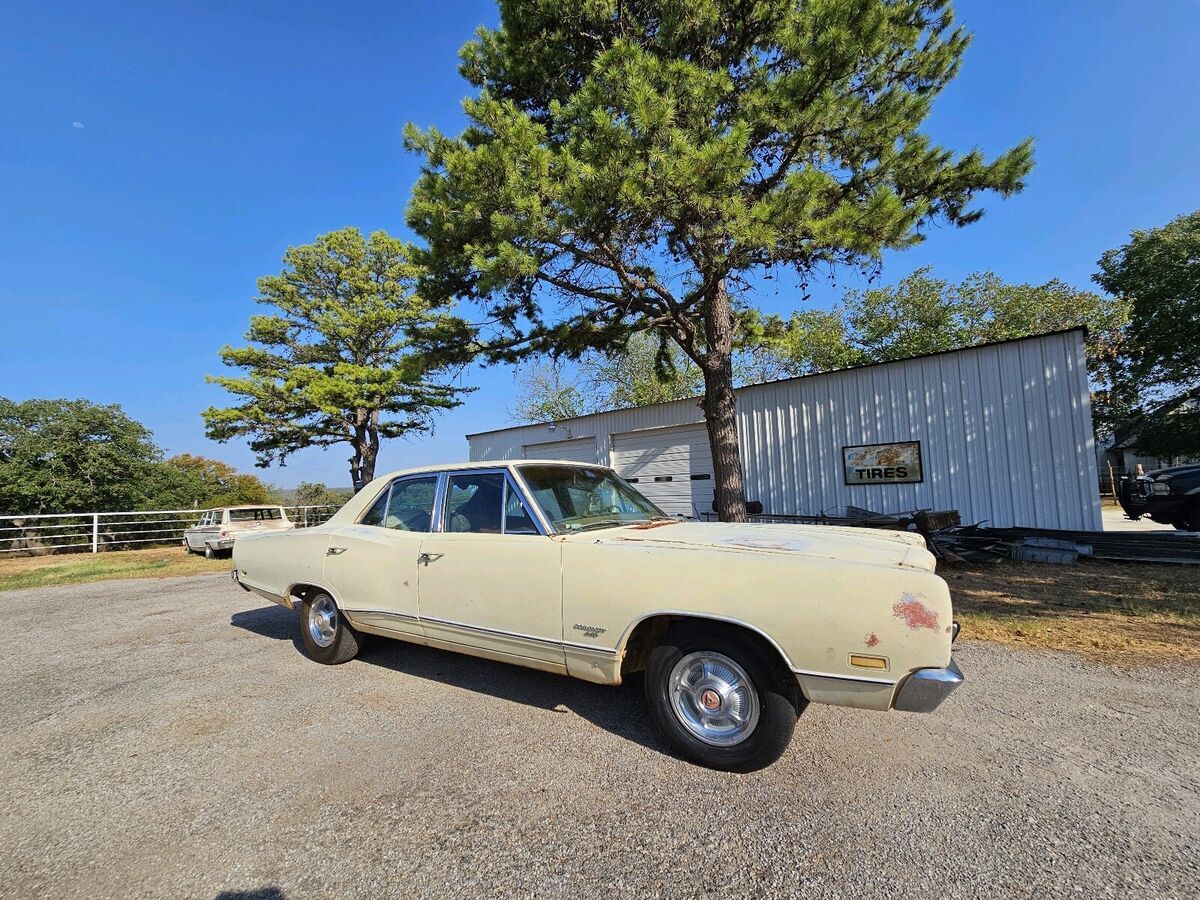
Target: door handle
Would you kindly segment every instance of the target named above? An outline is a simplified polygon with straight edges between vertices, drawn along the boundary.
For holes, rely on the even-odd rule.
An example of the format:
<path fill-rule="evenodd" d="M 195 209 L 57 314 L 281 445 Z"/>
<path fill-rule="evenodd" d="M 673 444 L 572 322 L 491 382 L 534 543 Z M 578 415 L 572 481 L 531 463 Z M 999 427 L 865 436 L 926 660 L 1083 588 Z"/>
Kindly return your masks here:
<path fill-rule="evenodd" d="M 329 547 L 326 552 L 326 556 L 333 556 L 338 555 L 345 552 L 349 548 L 343 547 Z"/>
<path fill-rule="evenodd" d="M 422 552 L 417 559 L 418 563 L 427 565 L 431 562 L 441 558 L 445 554 L 438 553 L 430 554 L 432 553 Z"/>

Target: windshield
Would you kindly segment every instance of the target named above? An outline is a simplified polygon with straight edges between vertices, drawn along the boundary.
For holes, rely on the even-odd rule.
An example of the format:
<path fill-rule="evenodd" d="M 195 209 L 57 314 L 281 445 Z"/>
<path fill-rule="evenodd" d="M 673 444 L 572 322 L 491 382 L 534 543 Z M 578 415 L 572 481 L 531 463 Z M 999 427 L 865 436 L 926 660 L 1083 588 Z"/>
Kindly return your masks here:
<path fill-rule="evenodd" d="M 251 521 L 280 520 L 282 515 L 281 510 L 277 507 L 266 507 L 262 508 L 229 509 L 229 521 L 234 522 Z"/>
<path fill-rule="evenodd" d="M 602 468 L 541 465 L 521 466 L 520 470 L 533 496 L 556 531 L 572 531 L 595 527 L 609 527 L 667 518 L 665 514 L 650 501 L 609 471 Z"/>

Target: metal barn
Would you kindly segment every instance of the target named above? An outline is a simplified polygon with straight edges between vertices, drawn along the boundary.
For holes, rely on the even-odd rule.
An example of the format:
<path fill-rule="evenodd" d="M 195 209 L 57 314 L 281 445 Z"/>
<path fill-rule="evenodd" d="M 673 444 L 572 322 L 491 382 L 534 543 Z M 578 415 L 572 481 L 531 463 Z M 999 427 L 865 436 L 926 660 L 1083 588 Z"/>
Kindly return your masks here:
<path fill-rule="evenodd" d="M 1101 529 L 1099 492 L 1082 328 L 1049 334 L 744 387 L 736 391 L 738 429 L 747 500 L 760 500 L 766 513 L 812 515 L 850 505 L 883 512 L 959 509 L 964 523 L 986 521 L 993 525 L 1083 530 Z M 711 509 L 713 493 L 711 456 L 701 410 L 695 398 L 595 414 L 553 423 L 511 427 L 467 436 L 471 460 L 538 458 L 570 459 L 610 465 L 668 512 L 697 518 Z"/>

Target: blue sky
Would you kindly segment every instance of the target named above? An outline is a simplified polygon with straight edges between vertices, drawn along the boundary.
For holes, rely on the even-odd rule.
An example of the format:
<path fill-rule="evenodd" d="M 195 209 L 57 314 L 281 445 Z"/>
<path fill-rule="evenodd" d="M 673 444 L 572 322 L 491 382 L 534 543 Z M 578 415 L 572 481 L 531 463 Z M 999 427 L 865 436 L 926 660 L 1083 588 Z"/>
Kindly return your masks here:
<path fill-rule="evenodd" d="M 284 248 L 346 224 L 407 236 L 402 214 L 418 164 L 400 145 L 405 121 L 459 131 L 465 85 L 456 73 L 456 51 L 477 25 L 497 20 L 491 3 L 112 3 L 5 4 L 0 22 L 0 394 L 11 398 L 78 397 L 120 405 L 151 428 L 166 451 L 203 453 L 251 470 L 253 457 L 244 445 L 207 442 L 198 411 L 224 398 L 203 376 L 220 371 L 218 347 L 239 341 L 252 312 L 255 277 L 277 271 Z M 1055 277 L 1087 288 L 1097 257 L 1137 228 L 1153 227 L 1200 206 L 1200 129 L 1195 87 L 1200 81 L 1200 4 L 1188 2 L 995 2 L 960 0 L 959 17 L 976 35 L 960 77 L 942 96 L 926 130 L 949 147 L 997 153 L 1029 134 L 1037 139 L 1037 165 L 1025 193 L 1009 201 L 988 200 L 985 220 L 967 229 L 936 228 L 922 247 L 887 258 L 883 279 L 890 283 L 923 264 L 950 278 L 990 269 L 1011 280 L 1040 282 Z M 435 435 L 385 445 L 382 469 L 466 457 L 464 434 L 506 425 L 514 388 L 510 370 L 498 368 L 466 374 L 479 389 L 461 409 L 440 417 Z M 345 484 L 347 449 L 310 450 L 263 476 L 286 487 L 305 479 Z M 788 312 L 801 302 L 788 286 L 770 286 L 758 300 L 769 311 Z M 853 277 L 814 290 L 811 304 L 828 306 Z"/>

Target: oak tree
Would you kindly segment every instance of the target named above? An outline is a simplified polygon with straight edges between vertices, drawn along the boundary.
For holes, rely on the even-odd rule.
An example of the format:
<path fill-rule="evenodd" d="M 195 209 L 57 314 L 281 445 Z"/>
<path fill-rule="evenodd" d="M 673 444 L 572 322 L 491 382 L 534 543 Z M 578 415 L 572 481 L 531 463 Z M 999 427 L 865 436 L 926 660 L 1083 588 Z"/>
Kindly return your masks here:
<path fill-rule="evenodd" d="M 1095 280 L 1104 290 L 1127 300 L 1132 308 L 1123 357 L 1123 382 L 1133 399 L 1129 420 L 1138 426 L 1138 447 L 1160 457 L 1200 458 L 1200 210 L 1177 218 L 1160 228 L 1134 232 L 1126 244 L 1103 254 Z"/>

